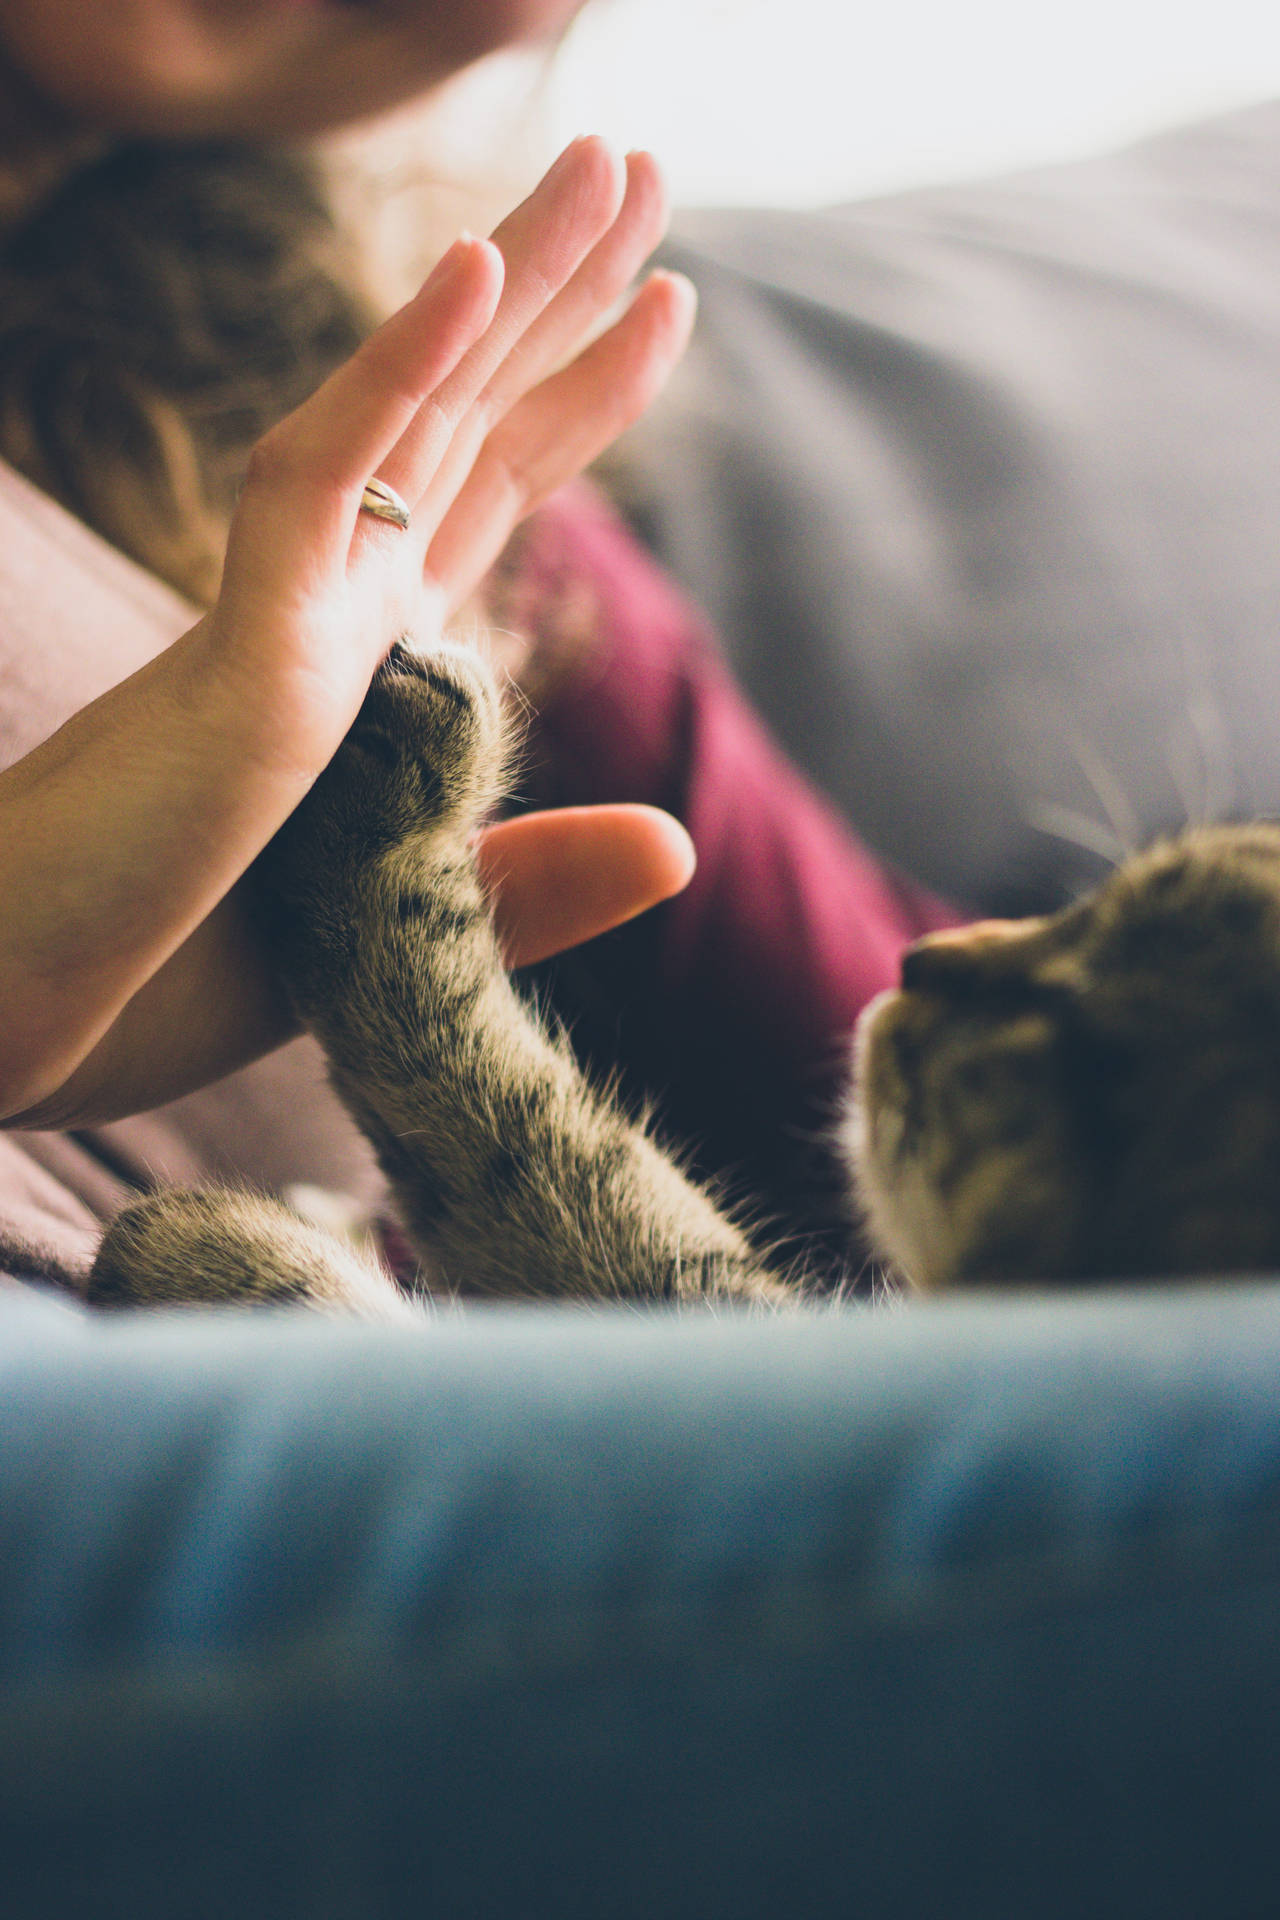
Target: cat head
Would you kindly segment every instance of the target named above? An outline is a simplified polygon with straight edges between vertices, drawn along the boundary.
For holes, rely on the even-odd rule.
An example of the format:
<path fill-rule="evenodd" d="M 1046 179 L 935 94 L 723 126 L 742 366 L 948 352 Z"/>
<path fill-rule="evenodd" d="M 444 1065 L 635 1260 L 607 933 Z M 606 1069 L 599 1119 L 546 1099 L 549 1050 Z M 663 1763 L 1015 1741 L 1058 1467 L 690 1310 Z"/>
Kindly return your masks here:
<path fill-rule="evenodd" d="M 1099 1280 L 1264 1269 L 1280 1265 L 1280 826 L 1256 825 L 1198 831 L 1126 863 L 1086 900 L 1053 916 L 1022 922 L 988 922 L 924 939 L 904 954 L 901 990 L 880 995 L 863 1013 L 855 1040 L 854 1090 L 844 1140 L 873 1241 L 903 1277 L 920 1286 Z"/>

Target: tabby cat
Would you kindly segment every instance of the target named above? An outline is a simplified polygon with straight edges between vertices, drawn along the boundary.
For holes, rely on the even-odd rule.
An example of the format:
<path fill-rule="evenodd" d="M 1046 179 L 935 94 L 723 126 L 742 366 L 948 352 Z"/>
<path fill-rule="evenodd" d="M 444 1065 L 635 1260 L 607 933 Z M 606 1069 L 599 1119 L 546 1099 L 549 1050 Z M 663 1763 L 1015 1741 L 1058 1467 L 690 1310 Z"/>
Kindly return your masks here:
<path fill-rule="evenodd" d="M 899 1273 L 919 1286 L 1094 1279 L 1280 1265 L 1280 829 L 1258 826 L 1201 832 L 1123 867 L 1090 899 L 1053 917 L 931 936 L 905 955 L 902 990 L 875 1001 L 861 1020 L 846 1142 L 873 1235 Z M 298 1014 L 327 1051 L 335 1087 L 375 1148 L 417 1249 L 444 1279 L 495 1296 L 781 1306 L 804 1298 L 800 1282 L 769 1271 L 745 1237 L 610 1100 L 589 1089 L 568 1048 L 521 1002 L 505 974 L 470 846 L 471 830 L 499 793 L 505 757 L 500 701 L 485 667 L 461 649 L 420 656 L 398 646 L 375 679 L 347 743 L 257 864 L 263 921 Z M 385 1273 L 269 1201 L 236 1193 L 157 1194 L 127 1209 L 107 1233 L 90 1282 L 99 1306 L 184 1301 L 301 1302 L 379 1317 L 404 1317 L 416 1311 Z"/>
<path fill-rule="evenodd" d="M 904 956 L 901 992 L 883 996 L 863 1015 L 856 1045 L 855 1095 L 845 1136 L 873 1237 L 899 1272 L 928 1287 L 1276 1270 L 1280 1265 L 1280 826 L 1261 823 L 1201 829 L 1128 861 L 1085 900 L 1053 916 L 1016 923 L 990 922 L 924 940 Z"/>

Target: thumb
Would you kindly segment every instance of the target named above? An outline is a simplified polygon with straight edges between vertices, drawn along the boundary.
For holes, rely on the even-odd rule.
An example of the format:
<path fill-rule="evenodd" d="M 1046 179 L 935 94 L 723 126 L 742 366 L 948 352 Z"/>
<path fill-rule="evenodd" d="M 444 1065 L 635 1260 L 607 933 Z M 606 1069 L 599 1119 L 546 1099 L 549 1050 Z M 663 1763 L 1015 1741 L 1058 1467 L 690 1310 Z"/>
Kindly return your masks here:
<path fill-rule="evenodd" d="M 688 833 L 672 816 L 649 806 L 618 804 L 534 813 L 485 828 L 476 846 L 481 873 L 492 894 L 498 937 L 508 966 L 529 965 L 615 927 L 683 889 L 692 877 L 697 859 Z"/>

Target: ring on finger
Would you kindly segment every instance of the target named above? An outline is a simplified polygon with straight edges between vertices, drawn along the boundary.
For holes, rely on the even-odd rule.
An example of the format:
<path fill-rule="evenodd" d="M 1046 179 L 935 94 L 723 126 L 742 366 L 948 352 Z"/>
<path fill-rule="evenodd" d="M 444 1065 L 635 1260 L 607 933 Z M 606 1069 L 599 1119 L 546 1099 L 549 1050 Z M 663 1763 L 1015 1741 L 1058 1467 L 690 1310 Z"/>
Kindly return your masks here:
<path fill-rule="evenodd" d="M 408 529 L 410 525 L 410 512 L 405 502 L 397 492 L 381 479 L 374 477 L 365 484 L 361 499 L 360 510 L 403 529 Z"/>

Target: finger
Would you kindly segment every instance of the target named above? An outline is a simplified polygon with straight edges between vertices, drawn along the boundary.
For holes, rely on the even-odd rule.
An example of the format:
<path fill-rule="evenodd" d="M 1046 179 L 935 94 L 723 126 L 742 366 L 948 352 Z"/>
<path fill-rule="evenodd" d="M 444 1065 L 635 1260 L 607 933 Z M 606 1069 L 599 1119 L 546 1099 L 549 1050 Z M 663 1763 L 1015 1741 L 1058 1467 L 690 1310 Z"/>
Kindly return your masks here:
<path fill-rule="evenodd" d="M 617 220 L 624 197 L 626 178 L 620 162 L 603 142 L 591 136 L 568 147 L 532 195 L 499 226 L 492 238 L 507 267 L 503 295 L 490 327 L 463 358 L 453 375 L 432 393 L 382 469 L 383 477 L 396 487 L 418 517 L 442 463 L 464 471 L 495 413 L 489 386 L 507 363 L 523 359 L 527 332 Z"/>
<path fill-rule="evenodd" d="M 697 860 L 687 832 L 672 816 L 641 804 L 570 808 L 531 814 L 486 828 L 476 848 L 482 874 L 494 897 L 495 923 L 507 965 L 529 965 L 616 926 L 681 890 L 692 876 Z"/>
<path fill-rule="evenodd" d="M 660 271 L 652 276 L 622 319 L 567 367 L 525 397 L 490 438 L 428 549 L 426 571 L 449 607 L 456 607 L 478 586 L 520 520 L 542 500 L 586 467 L 652 403 L 685 349 L 696 312 L 696 293 L 684 277 Z"/>
<path fill-rule="evenodd" d="M 486 397 L 496 418 L 506 413 L 513 404 L 582 344 L 586 336 L 624 295 L 642 266 L 662 239 L 668 223 L 668 203 L 662 175 L 652 155 L 642 151 L 627 155 L 625 197 L 614 224 L 587 256 L 569 282 L 529 328 L 521 344 L 519 356 L 509 359 L 491 382 Z"/>
<path fill-rule="evenodd" d="M 393 316 L 297 410 L 264 437 L 253 452 L 228 546 L 227 582 L 250 579 L 259 592 L 279 592 L 281 563 L 295 573 L 328 573 L 334 565 L 345 566 L 362 490 L 419 410 L 425 394 L 446 378 L 489 324 L 499 301 L 503 275 L 503 260 L 491 243 L 465 236 L 449 250 L 417 295 Z"/>
<path fill-rule="evenodd" d="M 463 485 L 488 433 L 537 383 L 555 370 L 622 297 L 666 230 L 668 204 L 660 172 L 650 154 L 638 153 L 628 157 L 626 190 L 621 208 L 608 232 L 597 242 L 565 286 L 528 327 L 518 346 L 495 372 L 470 414 L 453 436 L 423 504 L 428 520 L 440 518 Z"/>

